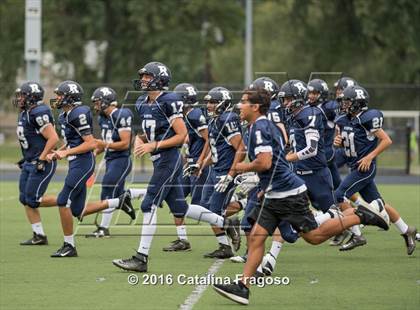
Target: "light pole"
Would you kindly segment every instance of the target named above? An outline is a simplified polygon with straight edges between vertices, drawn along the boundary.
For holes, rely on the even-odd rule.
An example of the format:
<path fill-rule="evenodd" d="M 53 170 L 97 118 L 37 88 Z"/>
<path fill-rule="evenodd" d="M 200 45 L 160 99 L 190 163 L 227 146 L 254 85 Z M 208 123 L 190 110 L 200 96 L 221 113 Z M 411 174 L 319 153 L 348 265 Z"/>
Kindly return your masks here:
<path fill-rule="evenodd" d="M 26 0 L 25 9 L 25 50 L 26 72 L 26 79 L 29 80 L 39 82 L 40 80 L 40 72 L 41 50 L 41 30 L 42 0 Z"/>
<path fill-rule="evenodd" d="M 253 5 L 252 0 L 246 0 L 246 20 L 245 47 L 245 66 L 244 79 L 245 87 L 246 87 L 251 84 L 252 80 L 252 40 L 253 24 L 253 20 L 252 11 Z"/>

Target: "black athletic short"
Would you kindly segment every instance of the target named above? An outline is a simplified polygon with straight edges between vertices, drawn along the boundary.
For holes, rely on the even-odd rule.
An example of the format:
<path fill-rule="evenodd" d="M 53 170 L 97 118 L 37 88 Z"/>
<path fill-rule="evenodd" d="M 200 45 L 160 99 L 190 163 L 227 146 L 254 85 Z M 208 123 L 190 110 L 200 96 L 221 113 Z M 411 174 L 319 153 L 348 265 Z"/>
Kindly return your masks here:
<path fill-rule="evenodd" d="M 271 236 L 282 220 L 289 222 L 296 231 L 305 233 L 315 229 L 318 227 L 317 223 L 312 213 L 309 208 L 309 202 L 306 190 L 304 193 L 280 199 L 265 199 L 263 205 L 257 205 L 248 217 L 249 222 L 253 224 L 256 223 L 266 229 Z"/>

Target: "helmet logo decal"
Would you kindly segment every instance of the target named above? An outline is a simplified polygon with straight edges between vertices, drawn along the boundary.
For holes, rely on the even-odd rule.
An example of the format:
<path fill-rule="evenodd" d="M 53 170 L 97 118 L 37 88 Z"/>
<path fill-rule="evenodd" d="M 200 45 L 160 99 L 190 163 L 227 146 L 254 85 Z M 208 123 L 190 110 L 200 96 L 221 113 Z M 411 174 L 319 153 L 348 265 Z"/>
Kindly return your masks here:
<path fill-rule="evenodd" d="M 188 95 L 191 96 L 197 95 L 196 91 L 195 91 L 194 87 L 189 86 L 185 88 L 187 89 L 186 90 L 188 91 Z"/>
<path fill-rule="evenodd" d="M 220 91 L 222 95 L 223 100 L 230 100 L 231 98 L 229 92 L 230 91 L 224 90 L 220 90 Z"/>
<path fill-rule="evenodd" d="M 112 94 L 112 93 L 109 88 L 105 87 L 101 88 L 100 90 L 104 96 L 107 96 Z"/>
<path fill-rule="evenodd" d="M 351 86 L 355 86 L 355 84 L 353 80 L 348 80 L 346 81 L 347 87 Z"/>
<path fill-rule="evenodd" d="M 42 91 L 38 88 L 40 87 L 36 84 L 29 84 L 29 85 L 31 88 L 31 92 L 35 93 L 39 93 Z"/>
<path fill-rule="evenodd" d="M 271 92 L 274 92 L 273 85 L 274 84 L 269 81 L 264 81 L 264 89 Z"/>
<path fill-rule="evenodd" d="M 167 73 L 167 68 L 164 66 L 158 66 L 159 70 L 160 70 L 159 75 L 168 76 L 169 76 L 168 71 Z"/>
<path fill-rule="evenodd" d="M 356 99 L 366 99 L 366 98 L 362 89 L 355 89 L 356 95 Z"/>
<path fill-rule="evenodd" d="M 79 92 L 78 88 L 76 84 L 69 83 L 68 85 L 69 89 L 69 92 L 72 93 L 79 93 Z"/>
<path fill-rule="evenodd" d="M 298 82 L 294 84 L 293 85 L 298 88 L 299 93 L 305 93 L 306 89 L 302 82 Z"/>

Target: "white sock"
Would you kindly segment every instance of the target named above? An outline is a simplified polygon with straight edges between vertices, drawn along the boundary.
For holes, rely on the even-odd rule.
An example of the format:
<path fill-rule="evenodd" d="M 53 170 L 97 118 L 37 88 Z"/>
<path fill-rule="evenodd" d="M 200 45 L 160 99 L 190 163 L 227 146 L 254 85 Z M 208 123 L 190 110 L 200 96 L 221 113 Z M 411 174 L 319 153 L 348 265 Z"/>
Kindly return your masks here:
<path fill-rule="evenodd" d="M 405 234 L 406 233 L 408 229 L 408 225 L 403 221 L 401 217 L 397 220 L 397 221 L 393 223 L 401 233 L 401 234 Z"/>
<path fill-rule="evenodd" d="M 217 240 L 220 244 L 229 245 L 229 243 L 227 237 L 225 233 L 218 235 L 216 235 Z"/>
<path fill-rule="evenodd" d="M 156 230 L 157 214 L 156 206 L 153 206 L 151 212 L 148 212 L 144 213 L 142 230 L 141 233 L 140 243 L 137 252 L 145 255 L 148 256 L 152 241 Z"/>
<path fill-rule="evenodd" d="M 274 241 L 273 239 L 271 247 L 270 252 L 273 257 L 277 259 L 278 256 L 282 248 L 282 243 L 278 241 Z"/>
<path fill-rule="evenodd" d="M 180 226 L 176 226 L 178 238 L 181 240 L 188 240 L 187 236 L 186 227 L 185 225 L 178 225 Z"/>
<path fill-rule="evenodd" d="M 185 216 L 199 221 L 203 221 L 220 228 L 223 228 L 224 221 L 223 217 L 218 215 L 199 205 L 191 204 L 190 203 L 188 210 Z"/>
<path fill-rule="evenodd" d="M 315 217 L 315 219 L 319 227 L 322 223 L 323 223 L 330 219 L 331 219 L 331 215 L 327 212 L 325 213 L 317 214 Z"/>
<path fill-rule="evenodd" d="M 355 225 L 350 228 L 351 232 L 357 236 L 361 236 L 362 234 L 360 228 L 360 226 L 359 225 Z"/>
<path fill-rule="evenodd" d="M 45 234 L 43 230 L 43 227 L 41 222 L 36 223 L 32 224 L 31 224 L 33 232 L 37 233 L 36 234 L 45 236 Z"/>
<path fill-rule="evenodd" d="M 359 196 L 354 203 L 357 207 L 358 206 L 362 205 L 363 201 Z"/>
<path fill-rule="evenodd" d="M 74 237 L 73 233 L 72 235 L 68 236 L 64 236 L 64 242 L 71 244 L 74 247 L 75 246 Z"/>
<path fill-rule="evenodd" d="M 119 199 L 118 198 L 114 198 L 112 199 L 108 199 L 106 200 L 108 204 L 108 209 L 114 209 L 118 207 L 119 203 Z"/>
<path fill-rule="evenodd" d="M 138 199 L 146 194 L 147 190 L 148 189 L 129 189 L 131 197 L 132 198 L 136 198 Z"/>
<path fill-rule="evenodd" d="M 112 212 L 102 212 L 102 217 L 100 227 L 107 228 L 111 227 L 110 226 L 113 214 Z M 115 210 L 114 208 L 113 210 Z"/>

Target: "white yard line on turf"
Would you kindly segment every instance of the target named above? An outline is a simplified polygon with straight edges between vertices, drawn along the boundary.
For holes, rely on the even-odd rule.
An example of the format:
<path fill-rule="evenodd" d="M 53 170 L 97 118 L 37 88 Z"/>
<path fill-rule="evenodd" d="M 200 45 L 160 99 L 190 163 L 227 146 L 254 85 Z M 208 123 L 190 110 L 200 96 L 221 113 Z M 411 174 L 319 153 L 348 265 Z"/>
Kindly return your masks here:
<path fill-rule="evenodd" d="M 208 284 L 204 284 L 195 286 L 193 291 L 180 306 L 178 310 L 189 310 L 193 309 L 194 305 L 198 302 L 202 295 L 204 293 L 208 286 Z M 207 275 L 213 275 L 218 272 L 218 271 L 224 262 L 224 260 L 222 259 L 218 259 L 211 265 L 207 272 Z"/>

